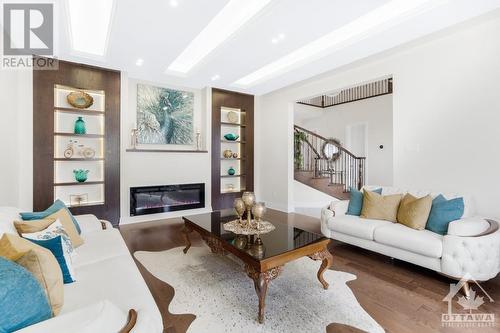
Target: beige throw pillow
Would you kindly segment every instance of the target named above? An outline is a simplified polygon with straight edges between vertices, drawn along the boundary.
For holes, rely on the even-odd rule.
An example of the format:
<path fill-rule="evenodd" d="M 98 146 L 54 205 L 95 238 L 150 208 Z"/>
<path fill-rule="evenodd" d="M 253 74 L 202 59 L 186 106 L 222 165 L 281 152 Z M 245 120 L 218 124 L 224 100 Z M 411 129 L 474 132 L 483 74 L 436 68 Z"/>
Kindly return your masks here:
<path fill-rule="evenodd" d="M 55 213 L 47 217 L 46 219 L 59 219 L 64 229 L 68 235 L 74 248 L 78 247 L 84 243 L 83 239 L 80 236 L 68 212 L 64 207 Z"/>
<path fill-rule="evenodd" d="M 360 217 L 365 218 L 372 219 L 385 220 L 393 222 L 397 222 L 397 214 L 399 206 L 402 196 L 401 194 L 389 195 L 384 196 L 374 192 L 368 191 L 364 191 L 363 196 L 363 205 Z"/>
<path fill-rule="evenodd" d="M 406 226 L 418 230 L 424 230 L 431 210 L 432 204 L 432 198 L 430 195 L 420 198 L 415 197 L 410 194 L 406 194 L 402 200 L 399 208 L 397 218 L 398 222 Z"/>
<path fill-rule="evenodd" d="M 16 235 L 5 233 L 0 240 L 0 256 L 15 261 L 32 273 L 44 289 L 47 295 L 53 314 L 56 315 L 60 312 L 64 301 L 63 278 L 61 269 L 56 259 L 51 251 L 20 237 Z"/>
<path fill-rule="evenodd" d="M 38 232 L 44 230 L 57 220 L 52 218 L 51 218 L 48 218 L 44 219 L 37 220 L 21 221 L 14 221 L 14 225 L 17 231 L 20 235 L 24 233 L 31 233 Z"/>

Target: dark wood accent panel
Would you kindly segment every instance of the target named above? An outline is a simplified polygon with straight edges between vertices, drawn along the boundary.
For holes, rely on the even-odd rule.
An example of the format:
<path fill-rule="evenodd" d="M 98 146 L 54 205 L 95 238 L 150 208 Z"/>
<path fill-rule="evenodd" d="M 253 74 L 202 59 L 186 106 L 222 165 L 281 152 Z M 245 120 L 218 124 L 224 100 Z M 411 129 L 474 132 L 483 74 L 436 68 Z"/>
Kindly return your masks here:
<path fill-rule="evenodd" d="M 241 159 L 246 177 L 246 191 L 254 191 L 254 96 L 246 94 L 225 90 L 213 88 L 212 91 L 212 206 L 214 210 L 224 209 L 232 207 L 234 199 L 241 196 L 242 192 L 221 193 L 220 189 L 221 179 L 221 172 L 220 168 L 221 158 L 221 107 L 236 108 L 246 112 L 245 125 L 242 129 L 245 134 L 244 140 L 245 144 L 241 146 L 245 157 Z"/>
<path fill-rule="evenodd" d="M 105 90 L 105 180 L 105 205 L 75 207 L 71 208 L 73 214 L 95 214 L 98 218 L 108 220 L 114 225 L 118 225 L 120 213 L 120 79 L 120 72 L 97 67 L 63 61 L 59 61 L 59 70 L 33 70 L 33 77 L 33 192 L 33 209 L 37 211 L 44 210 L 54 202 L 53 184 L 54 185 L 54 89 L 55 84 L 90 90 Z M 74 112 L 73 108 L 66 111 Z"/>

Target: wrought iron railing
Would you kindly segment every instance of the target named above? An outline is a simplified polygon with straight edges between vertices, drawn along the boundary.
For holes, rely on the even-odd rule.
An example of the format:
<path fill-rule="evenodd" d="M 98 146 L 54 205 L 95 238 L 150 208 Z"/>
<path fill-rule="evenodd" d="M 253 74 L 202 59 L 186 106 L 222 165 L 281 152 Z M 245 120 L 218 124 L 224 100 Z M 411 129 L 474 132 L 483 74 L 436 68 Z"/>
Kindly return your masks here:
<path fill-rule="evenodd" d="M 358 157 L 339 145 L 338 150 L 338 157 L 333 160 L 326 157 L 323 151 L 324 146 L 328 139 L 302 127 L 294 125 L 294 158 L 295 170 L 300 171 L 311 172 L 313 178 L 330 178 L 330 185 L 337 184 L 343 185 L 344 191 L 349 192 L 351 187 L 359 189 L 365 184 L 365 157 Z"/>

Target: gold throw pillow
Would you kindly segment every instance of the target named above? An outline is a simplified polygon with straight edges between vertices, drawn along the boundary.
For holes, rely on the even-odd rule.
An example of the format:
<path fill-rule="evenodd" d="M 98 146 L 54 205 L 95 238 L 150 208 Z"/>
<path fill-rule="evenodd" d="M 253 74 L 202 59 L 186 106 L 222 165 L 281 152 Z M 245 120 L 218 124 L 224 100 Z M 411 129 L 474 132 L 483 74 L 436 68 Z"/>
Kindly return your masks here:
<path fill-rule="evenodd" d="M 402 196 L 401 194 L 389 195 L 384 196 L 374 192 L 368 191 L 364 191 L 363 196 L 363 205 L 360 217 L 365 218 L 372 219 L 385 220 L 393 222 L 397 222 L 397 214 L 399 206 Z"/>
<path fill-rule="evenodd" d="M 402 200 L 399 208 L 397 218 L 398 222 L 406 226 L 418 230 L 424 230 L 431 210 L 432 204 L 432 198 L 430 195 L 420 198 L 416 198 L 410 194 L 406 194 Z"/>
<path fill-rule="evenodd" d="M 51 251 L 20 237 L 16 235 L 5 233 L 0 240 L 0 256 L 15 261 L 32 273 L 44 289 L 47 295 L 53 314 L 56 315 L 60 312 L 64 301 L 63 278 L 61 269 L 56 259 Z"/>
<path fill-rule="evenodd" d="M 21 221 L 14 221 L 14 225 L 16 229 L 19 234 L 20 235 L 24 233 L 32 233 L 41 231 L 47 228 L 53 223 L 57 220 L 52 218 L 51 218 L 48 218 L 44 219 L 37 220 Z"/>
<path fill-rule="evenodd" d="M 80 236 L 68 212 L 64 207 L 55 213 L 47 217 L 49 219 L 59 219 L 64 229 L 68 235 L 74 248 L 78 247 L 84 243 L 83 239 Z"/>

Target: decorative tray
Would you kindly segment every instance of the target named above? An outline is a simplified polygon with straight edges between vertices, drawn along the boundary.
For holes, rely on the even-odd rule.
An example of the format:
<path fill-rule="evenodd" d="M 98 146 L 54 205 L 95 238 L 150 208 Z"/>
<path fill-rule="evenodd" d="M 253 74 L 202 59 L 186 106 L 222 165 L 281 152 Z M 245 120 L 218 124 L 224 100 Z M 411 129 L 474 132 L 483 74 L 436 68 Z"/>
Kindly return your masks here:
<path fill-rule="evenodd" d="M 275 229 L 275 227 L 272 223 L 265 221 L 261 221 L 260 224 L 259 229 L 256 228 L 256 224 L 253 219 L 250 227 L 241 224 L 239 220 L 234 220 L 223 224 L 224 230 L 232 232 L 236 234 L 245 235 L 252 235 L 269 233 Z"/>

